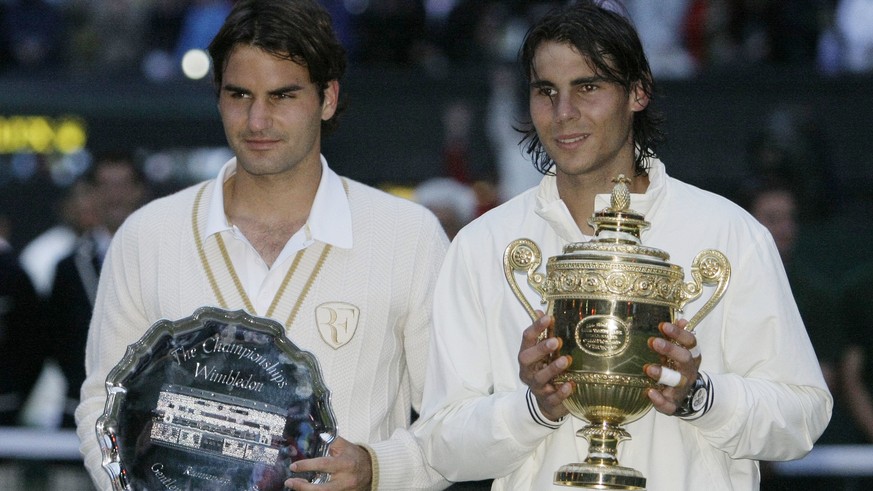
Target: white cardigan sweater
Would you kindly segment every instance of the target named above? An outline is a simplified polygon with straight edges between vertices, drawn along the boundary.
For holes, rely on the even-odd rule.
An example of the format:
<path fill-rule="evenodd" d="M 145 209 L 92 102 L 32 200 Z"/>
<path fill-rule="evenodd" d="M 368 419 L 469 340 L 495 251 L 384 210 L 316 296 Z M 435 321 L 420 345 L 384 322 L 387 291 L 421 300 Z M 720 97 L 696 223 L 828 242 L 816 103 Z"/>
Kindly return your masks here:
<path fill-rule="evenodd" d="M 329 389 L 340 436 L 354 443 L 366 444 L 374 457 L 374 489 L 424 489 L 445 487 L 441 477 L 425 465 L 420 449 L 409 432 L 410 408 L 420 409 L 432 308 L 431 291 L 448 242 L 437 219 L 423 207 L 347 179 L 354 245 L 350 250 L 334 246 L 286 334 L 298 346 L 316 356 Z M 219 306 L 199 258 L 192 227 L 193 205 L 201 184 L 152 202 L 133 214 L 115 236 L 102 273 L 86 351 L 87 376 L 76 415 L 85 465 L 100 489 L 111 489 L 95 431 L 96 420 L 103 414 L 106 398 L 105 379 L 112 368 L 121 360 L 128 345 L 135 342 L 159 319 L 175 320 L 188 317 L 200 306 Z M 350 342 L 335 349 L 322 338 L 316 326 L 316 307 L 326 302 L 343 302 L 360 308 L 358 326 Z M 283 302 L 293 303 L 306 277 L 293 280 Z M 235 291 L 228 274 L 216 274 L 222 293 Z M 226 298 L 228 310 L 245 309 L 237 295 Z M 217 248 L 205 248 L 212 264 L 223 264 Z M 208 203 L 215 184 L 214 180 L 207 184 L 201 201 Z M 278 308 L 275 319 L 284 322 L 291 307 Z"/>

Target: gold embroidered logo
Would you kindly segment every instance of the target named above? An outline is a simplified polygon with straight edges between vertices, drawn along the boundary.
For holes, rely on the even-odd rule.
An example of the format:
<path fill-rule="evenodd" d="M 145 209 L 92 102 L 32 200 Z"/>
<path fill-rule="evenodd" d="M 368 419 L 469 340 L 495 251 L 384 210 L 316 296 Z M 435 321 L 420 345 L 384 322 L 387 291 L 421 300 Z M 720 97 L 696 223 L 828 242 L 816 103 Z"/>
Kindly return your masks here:
<path fill-rule="evenodd" d="M 320 334 L 326 343 L 335 349 L 337 349 L 350 341 L 354 334 L 356 329 L 359 317 L 359 308 L 353 305 L 342 302 L 330 302 L 319 305 L 316 309 L 316 320 Z"/>

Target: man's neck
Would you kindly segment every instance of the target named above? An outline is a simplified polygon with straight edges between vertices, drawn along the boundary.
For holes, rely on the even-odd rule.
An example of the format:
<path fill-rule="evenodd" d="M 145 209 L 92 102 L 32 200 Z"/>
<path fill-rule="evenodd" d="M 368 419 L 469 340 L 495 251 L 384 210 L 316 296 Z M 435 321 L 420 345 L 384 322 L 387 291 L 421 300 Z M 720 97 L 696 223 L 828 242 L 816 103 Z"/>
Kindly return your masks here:
<path fill-rule="evenodd" d="M 240 171 L 224 182 L 224 201 L 225 213 L 230 223 L 238 228 L 259 253 L 267 265 L 271 266 L 291 237 L 304 226 L 308 219 L 320 181 L 322 170 L 320 166 L 316 169 L 302 170 L 293 176 L 255 176 Z"/>

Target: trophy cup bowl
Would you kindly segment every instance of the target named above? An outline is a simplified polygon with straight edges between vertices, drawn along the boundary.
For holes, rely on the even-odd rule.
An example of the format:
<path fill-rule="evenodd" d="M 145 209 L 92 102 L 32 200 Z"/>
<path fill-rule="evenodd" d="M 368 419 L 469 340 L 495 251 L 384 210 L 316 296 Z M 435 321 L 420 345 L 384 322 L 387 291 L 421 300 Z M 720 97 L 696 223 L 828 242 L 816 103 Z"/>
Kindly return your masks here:
<path fill-rule="evenodd" d="M 710 300 L 688 321 L 686 329 L 691 330 L 714 308 L 726 290 L 730 275 L 730 263 L 721 252 L 709 249 L 700 252 L 692 262 L 692 282 L 685 282 L 682 268 L 668 263 L 669 254 L 640 244 L 640 231 L 649 225 L 642 216 L 628 209 L 630 199 L 624 176 L 618 176 L 612 195 L 611 206 L 595 214 L 589 221 L 595 228 L 595 238 L 588 242 L 567 244 L 562 254 L 548 258 L 545 275 L 536 271 L 543 259 L 539 247 L 529 239 L 517 239 L 507 246 L 503 259 L 506 278 L 513 292 L 534 321 L 537 316 L 515 281 L 515 272 L 526 272 L 528 284 L 539 293 L 547 308 L 546 313 L 554 318 L 554 325 L 545 335 L 562 339 L 561 349 L 554 356 L 570 355 L 572 363 L 554 382 L 575 382 L 575 392 L 563 403 L 571 415 L 589 423 L 576 434 L 589 442 L 588 455 L 584 462 L 564 465 L 555 473 L 554 484 L 602 489 L 643 489 L 647 480 L 638 470 L 618 465 L 617 445 L 631 436 L 622 426 L 642 417 L 653 407 L 645 392 L 659 385 L 644 373 L 645 364 L 662 364 L 666 361 L 648 346 L 648 338 L 661 335 L 658 327 L 661 322 L 675 322 L 684 305 L 702 295 L 703 285 L 716 285 Z"/>

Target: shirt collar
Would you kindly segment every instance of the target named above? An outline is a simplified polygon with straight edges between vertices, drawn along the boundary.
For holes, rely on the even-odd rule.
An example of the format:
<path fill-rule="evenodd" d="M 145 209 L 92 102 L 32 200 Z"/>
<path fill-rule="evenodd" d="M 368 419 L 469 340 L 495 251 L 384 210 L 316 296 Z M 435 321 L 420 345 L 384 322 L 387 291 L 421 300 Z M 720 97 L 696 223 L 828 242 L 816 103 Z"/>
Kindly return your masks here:
<path fill-rule="evenodd" d="M 579 229 L 565 204 L 558 194 L 556 179 L 555 175 L 547 175 L 542 180 L 537 190 L 535 212 L 548 223 L 561 238 L 568 242 L 583 242 L 588 240 L 592 237 L 584 235 Z M 632 193 L 630 208 L 635 212 L 645 215 L 651 210 L 666 181 L 666 174 L 663 164 L 657 158 L 650 158 L 648 164 L 649 186 L 644 194 Z M 610 194 L 600 194 L 595 197 L 595 210 L 600 210 L 610 205 Z"/>
<path fill-rule="evenodd" d="M 342 248 L 351 248 L 353 241 L 350 204 L 342 179 L 328 167 L 326 159 L 321 155 L 322 176 L 304 229 L 308 230 L 309 238 Z M 224 210 L 223 183 L 236 173 L 237 162 L 235 157 L 224 164 L 218 174 L 208 207 L 204 235 L 208 236 L 232 229 Z"/>

